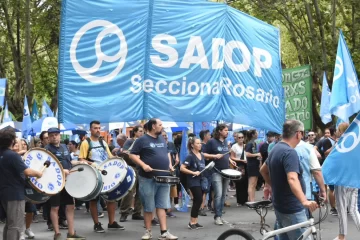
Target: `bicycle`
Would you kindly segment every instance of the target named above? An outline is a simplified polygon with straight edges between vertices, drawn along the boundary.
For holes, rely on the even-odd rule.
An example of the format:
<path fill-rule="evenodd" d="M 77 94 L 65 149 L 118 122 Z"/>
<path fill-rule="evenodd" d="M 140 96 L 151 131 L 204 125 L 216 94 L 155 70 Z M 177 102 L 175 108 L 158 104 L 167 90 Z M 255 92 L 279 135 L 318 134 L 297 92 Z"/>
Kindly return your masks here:
<path fill-rule="evenodd" d="M 323 201 L 316 196 L 316 200 L 320 206 L 319 211 L 319 222 L 315 223 L 315 220 L 310 212 L 310 219 L 301 223 L 275 230 L 269 230 L 270 226 L 265 223 L 265 218 L 268 212 L 268 209 L 272 206 L 272 202 L 268 200 L 255 202 L 248 202 L 244 204 L 257 212 L 261 219 L 260 222 L 260 232 L 262 236 L 261 240 L 265 240 L 273 238 L 277 235 L 284 233 L 289 232 L 296 229 L 308 227 L 306 230 L 297 240 L 302 240 L 306 239 L 311 235 L 312 239 L 316 240 L 318 236 L 317 235 L 318 232 L 315 225 L 319 224 L 319 230 L 320 228 L 320 223 L 328 216 L 327 205 Z M 220 235 L 217 240 L 225 240 L 234 239 L 230 237 L 239 236 L 235 239 L 242 239 L 241 237 L 246 240 L 255 240 L 255 238 L 249 233 L 240 229 L 229 229 Z M 325 212 L 324 216 L 321 216 L 321 208 L 323 207 L 325 208 Z M 320 237 L 321 240 L 321 234 Z"/>

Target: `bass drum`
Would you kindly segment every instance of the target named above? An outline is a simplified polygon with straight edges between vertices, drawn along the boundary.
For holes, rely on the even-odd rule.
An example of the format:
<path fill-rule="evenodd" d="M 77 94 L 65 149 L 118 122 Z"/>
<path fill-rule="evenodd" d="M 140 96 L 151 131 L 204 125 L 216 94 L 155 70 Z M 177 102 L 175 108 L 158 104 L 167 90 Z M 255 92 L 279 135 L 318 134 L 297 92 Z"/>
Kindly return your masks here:
<path fill-rule="evenodd" d="M 65 188 L 69 195 L 79 200 L 84 201 L 89 201 L 94 199 L 100 195 L 103 185 L 102 177 L 100 172 L 96 169 L 86 164 L 80 164 L 75 166 L 70 170 L 74 172 L 72 172 L 67 176 Z M 83 168 L 83 171 L 76 171 L 79 167 Z"/>
<path fill-rule="evenodd" d="M 40 204 L 46 202 L 48 199 L 49 201 L 50 196 L 46 195 L 47 194 L 40 193 L 33 189 L 30 185 L 28 181 L 26 181 L 25 188 L 25 200 L 30 202 L 34 204 Z"/>
<path fill-rule="evenodd" d="M 118 187 L 112 191 L 104 194 L 103 196 L 107 201 L 112 202 L 118 201 L 123 198 L 131 191 L 135 184 L 136 180 L 136 176 L 135 172 L 132 167 L 128 166 L 127 171 L 126 177 L 124 179 Z"/>

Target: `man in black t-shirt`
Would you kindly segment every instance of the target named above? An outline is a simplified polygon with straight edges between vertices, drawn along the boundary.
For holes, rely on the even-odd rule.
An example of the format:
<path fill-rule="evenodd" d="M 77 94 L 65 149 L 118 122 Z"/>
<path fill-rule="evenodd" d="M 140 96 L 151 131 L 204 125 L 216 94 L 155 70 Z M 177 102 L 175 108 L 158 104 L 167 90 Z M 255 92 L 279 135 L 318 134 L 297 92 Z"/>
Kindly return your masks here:
<path fill-rule="evenodd" d="M 54 196 L 50 198 L 51 211 L 50 213 L 51 219 L 55 233 L 54 240 L 60 240 L 61 236 L 59 226 L 58 213 L 60 205 L 66 205 L 66 216 L 68 223 L 68 231 L 67 238 L 76 239 L 84 239 L 86 238 L 76 234 L 74 227 L 74 199 L 68 193 L 65 188 L 61 192 Z M 65 176 L 69 175 L 72 167 L 70 154 L 65 144 L 60 144 L 60 130 L 57 128 L 49 128 L 48 131 L 49 140 L 49 144 L 45 146 L 45 149 L 52 153 L 61 163 L 65 173 Z"/>
<path fill-rule="evenodd" d="M 130 153 L 130 159 L 134 161 L 138 166 L 139 178 L 139 189 L 140 197 L 144 210 L 144 218 L 146 230 L 145 234 L 141 239 L 151 239 L 152 235 L 151 228 L 152 214 L 155 209 L 160 223 L 160 228 L 161 234 L 159 239 L 179 239 L 167 230 L 166 216 L 166 212 L 165 210 L 170 208 L 170 186 L 167 184 L 155 182 L 154 176 L 162 176 L 170 174 L 155 170 L 174 170 L 171 164 L 170 157 L 165 140 L 161 135 L 163 129 L 161 119 L 152 118 L 146 123 L 144 127 L 147 132 L 148 133 L 136 140 Z"/>
<path fill-rule="evenodd" d="M 28 176 L 41 178 L 42 174 L 41 172 L 28 168 L 18 154 L 11 150 L 16 141 L 16 137 L 14 129 L 7 127 L 0 131 L 0 206 L 4 211 L 7 218 L 3 233 L 3 240 L 7 240 L 20 239 L 21 232 L 23 232 L 25 203 L 25 176 L 28 177 Z"/>
<path fill-rule="evenodd" d="M 235 162 L 229 159 L 229 151 L 226 139 L 228 135 L 228 127 L 224 124 L 220 124 L 215 128 L 214 138 L 209 140 L 205 146 L 204 155 L 205 158 L 214 160 L 215 164 L 215 170 L 212 175 L 212 183 L 214 191 L 214 200 L 215 214 L 214 218 L 216 226 L 225 224 L 222 218 L 222 214 L 226 196 L 227 190 L 230 180 L 226 178 L 223 178 L 220 172 L 225 169 L 229 169 L 229 163 L 236 165 Z"/>

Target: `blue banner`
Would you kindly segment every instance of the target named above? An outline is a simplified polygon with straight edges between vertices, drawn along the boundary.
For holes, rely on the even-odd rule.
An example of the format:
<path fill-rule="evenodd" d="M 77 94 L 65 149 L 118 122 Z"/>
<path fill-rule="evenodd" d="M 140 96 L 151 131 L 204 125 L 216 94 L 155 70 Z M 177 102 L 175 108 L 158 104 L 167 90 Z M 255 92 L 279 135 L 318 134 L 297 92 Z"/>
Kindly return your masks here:
<path fill-rule="evenodd" d="M 94 119 L 104 122 L 130 121 L 157 117 L 165 121 L 193 121 L 197 122 L 219 120 L 244 124 L 280 132 L 284 119 L 284 100 L 282 88 L 281 66 L 278 29 L 226 5 L 204 1 L 160 0 L 117 1 L 109 0 L 98 1 L 82 0 L 75 1 L 63 0 L 61 27 L 59 66 L 59 122 L 87 123 Z"/>
<path fill-rule="evenodd" d="M 330 99 L 331 95 L 330 88 L 329 88 L 326 76 L 326 75 L 325 71 L 323 76 L 322 91 L 321 101 L 320 112 L 320 116 L 322 120 L 323 123 L 326 124 L 332 121 L 332 119 L 330 109 Z"/>
<path fill-rule="evenodd" d="M 345 122 L 349 122 L 349 117 L 356 113 L 360 110 L 360 97 L 358 79 L 349 50 L 346 44 L 342 31 L 340 31 L 334 74 L 331 97 L 330 102 L 330 110 L 333 115 L 335 115 L 343 121 Z"/>
<path fill-rule="evenodd" d="M 211 121 L 213 122 L 194 122 L 193 125 L 193 132 L 196 136 L 200 137 L 199 136 L 200 131 L 205 130 L 209 130 L 211 134 L 213 131 L 215 127 L 216 129 L 217 122 L 215 121 Z"/>
<path fill-rule="evenodd" d="M 6 86 L 7 80 L 3 78 L 0 78 L 0 107 L 3 107 L 4 105 L 5 100 Z"/>
<path fill-rule="evenodd" d="M 345 186 L 347 187 L 360 188 L 360 159 L 359 161 L 360 147 L 359 143 L 360 141 L 360 115 L 357 116 L 343 135 L 337 143 L 335 148 L 331 152 L 322 166 L 322 170 L 324 178 L 326 184 L 331 185 Z"/>

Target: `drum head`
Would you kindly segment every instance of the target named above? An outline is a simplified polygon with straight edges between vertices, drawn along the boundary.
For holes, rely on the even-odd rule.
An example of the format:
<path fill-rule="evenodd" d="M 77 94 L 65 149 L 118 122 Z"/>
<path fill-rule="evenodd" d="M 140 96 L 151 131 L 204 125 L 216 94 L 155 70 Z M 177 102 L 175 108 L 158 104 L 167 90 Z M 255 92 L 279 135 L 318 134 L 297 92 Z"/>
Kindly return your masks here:
<path fill-rule="evenodd" d="M 25 164 L 30 168 L 39 171 L 43 168 L 46 161 L 50 161 L 50 166 L 45 169 L 41 178 L 38 179 L 34 177 L 30 177 L 30 184 L 37 192 L 44 193 L 48 195 L 54 195 L 60 192 L 64 188 L 65 182 L 65 177 L 64 172 L 62 166 L 55 156 L 50 152 L 40 148 L 34 148 L 24 154 Z"/>
<path fill-rule="evenodd" d="M 233 169 L 225 169 L 220 171 L 225 175 L 231 177 L 233 177 L 237 178 L 236 177 L 240 178 L 241 177 L 241 173 L 240 172 Z"/>
<path fill-rule="evenodd" d="M 80 172 L 73 172 L 69 175 L 68 176 L 67 175 L 65 188 L 69 194 L 70 195 L 75 198 L 82 198 L 87 196 L 92 193 L 97 186 L 98 182 L 98 175 L 96 174 L 96 170 L 92 167 L 86 164 L 80 164 L 75 166 L 70 170 L 72 171 L 78 169 L 79 167 L 84 168 L 84 170 Z"/>
<path fill-rule="evenodd" d="M 121 183 L 123 181 L 127 174 L 128 167 L 125 161 L 121 158 L 113 158 L 108 160 L 107 160 L 99 165 L 99 169 L 107 171 L 107 175 L 103 175 L 102 178 L 104 184 L 101 193 L 105 193 L 110 192 L 117 188 Z"/>

